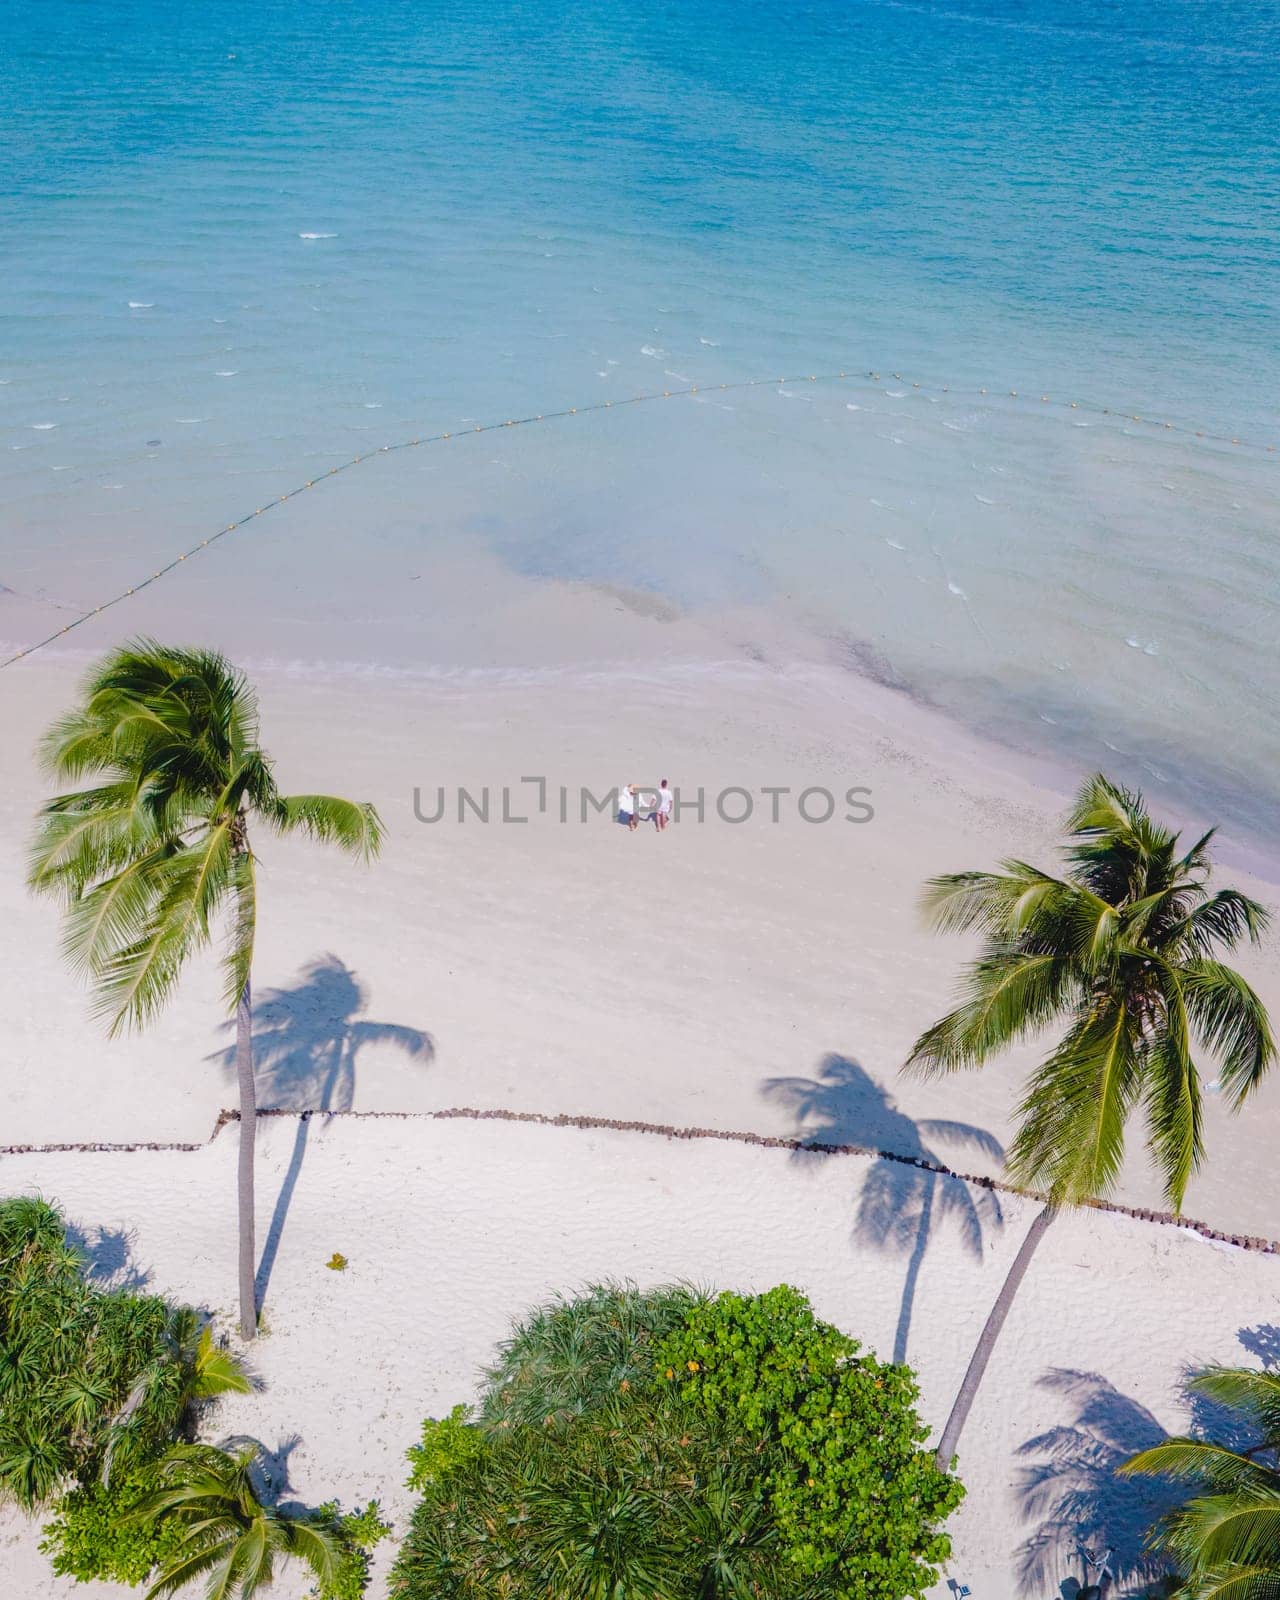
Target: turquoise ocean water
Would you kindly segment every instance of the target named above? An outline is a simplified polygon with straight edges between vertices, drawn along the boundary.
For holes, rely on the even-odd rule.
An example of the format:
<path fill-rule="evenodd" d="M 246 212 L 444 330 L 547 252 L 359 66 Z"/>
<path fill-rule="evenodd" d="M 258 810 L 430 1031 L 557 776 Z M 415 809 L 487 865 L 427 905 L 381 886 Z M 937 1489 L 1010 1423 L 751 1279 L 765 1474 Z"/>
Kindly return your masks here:
<path fill-rule="evenodd" d="M 653 591 L 691 613 L 774 608 L 854 665 L 904 684 L 979 727 L 1169 788 L 1238 827 L 1276 838 L 1280 775 L 1275 648 L 1279 602 L 1280 258 L 1280 7 L 1274 0 L 1007 0 L 518 4 L 392 0 L 10 1 L 0 12 L 0 638 L 23 645 L 249 509 L 379 442 L 695 383 L 701 395 L 392 456 L 286 508 L 76 636 L 91 644 L 174 617 L 258 654 L 438 667 L 456 659 L 459 613 L 485 599 L 458 576 L 471 560 L 505 571 Z M 850 380 L 715 393 L 721 381 L 843 371 Z"/>

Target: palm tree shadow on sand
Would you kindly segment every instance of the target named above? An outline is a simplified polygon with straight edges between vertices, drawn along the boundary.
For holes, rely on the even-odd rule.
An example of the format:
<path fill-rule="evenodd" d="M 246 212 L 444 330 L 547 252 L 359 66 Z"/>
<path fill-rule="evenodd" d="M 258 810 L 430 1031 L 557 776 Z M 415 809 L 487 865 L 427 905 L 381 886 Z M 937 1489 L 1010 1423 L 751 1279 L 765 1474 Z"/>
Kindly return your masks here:
<path fill-rule="evenodd" d="M 932 1119 L 912 1120 L 856 1061 L 839 1053 L 825 1056 L 814 1078 L 771 1078 L 763 1084 L 763 1094 L 785 1105 L 795 1118 L 799 1137 L 808 1142 L 859 1146 L 917 1161 L 945 1164 L 925 1140 L 942 1142 L 1002 1162 L 1004 1149 L 990 1133 L 964 1123 Z M 964 1247 L 980 1260 L 985 1233 L 1003 1226 L 1003 1213 L 996 1191 L 976 1190 L 961 1180 L 921 1167 L 886 1161 L 872 1167 L 862 1188 L 854 1229 L 855 1241 L 908 1259 L 893 1349 L 893 1362 L 904 1363 L 918 1282 L 931 1237 L 941 1222 L 956 1224 Z"/>
<path fill-rule="evenodd" d="M 1016 1490 L 1024 1516 L 1037 1524 L 1017 1553 L 1018 1574 L 1025 1594 L 1041 1596 L 1056 1579 L 1064 1596 L 1077 1595 L 1082 1582 L 1070 1570 L 1085 1576 L 1080 1549 L 1099 1553 L 1111 1548 L 1110 1565 L 1116 1580 L 1111 1597 L 1161 1594 L 1169 1563 L 1144 1548 L 1148 1528 L 1183 1497 L 1175 1487 L 1155 1479 L 1117 1477 L 1117 1470 L 1128 1458 L 1165 1440 L 1167 1433 L 1150 1411 L 1096 1373 L 1053 1368 L 1038 1379 L 1038 1386 L 1064 1398 L 1068 1419 L 1023 1443 L 1017 1454 L 1029 1463 L 1020 1470 Z"/>
<path fill-rule="evenodd" d="M 256 1276 L 256 1296 L 259 1310 L 263 1305 L 304 1156 L 312 1113 L 350 1111 L 354 1101 L 358 1059 L 369 1048 L 392 1048 L 425 1064 L 435 1056 L 431 1034 L 407 1026 L 365 1020 L 361 1015 L 367 1004 L 367 992 L 354 971 L 332 953 L 311 961 L 293 987 L 265 991 L 255 1000 L 253 1038 L 255 1076 L 259 1109 L 301 1112 L 291 1159 L 275 1205 Z M 231 1078 L 235 1073 L 234 1020 L 222 1025 L 232 1040 L 212 1057 Z"/>

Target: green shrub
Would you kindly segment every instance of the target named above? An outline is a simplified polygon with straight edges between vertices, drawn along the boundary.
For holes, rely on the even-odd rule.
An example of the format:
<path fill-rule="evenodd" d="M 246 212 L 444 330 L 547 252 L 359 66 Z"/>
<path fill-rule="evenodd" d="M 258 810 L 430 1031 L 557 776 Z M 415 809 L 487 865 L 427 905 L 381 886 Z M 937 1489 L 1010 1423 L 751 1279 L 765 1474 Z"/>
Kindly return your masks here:
<path fill-rule="evenodd" d="M 565 1417 L 580 1414 L 636 1387 L 649 1385 L 653 1377 L 655 1342 L 679 1326 L 689 1311 L 705 1298 L 689 1287 L 670 1286 L 643 1293 L 632 1286 L 609 1285 L 590 1289 L 573 1299 L 561 1298 L 534 1310 L 500 1347 L 498 1362 L 489 1370 L 480 1414 L 487 1428 L 544 1423 L 549 1416 Z"/>
<path fill-rule="evenodd" d="M 173 1523 L 128 1521 L 149 1488 L 145 1474 L 118 1475 L 109 1488 L 100 1483 L 74 1489 L 55 1502 L 53 1519 L 45 1525 L 40 1549 L 50 1557 L 54 1573 L 84 1582 L 97 1579 L 136 1586 L 146 1580 L 154 1568 L 173 1557 L 181 1538 L 181 1530 Z"/>
<path fill-rule="evenodd" d="M 410 1447 L 407 1456 L 412 1469 L 405 1486 L 421 1492 L 451 1473 L 464 1469 L 484 1448 L 482 1435 L 469 1424 L 471 1409 L 461 1404 L 454 1407 L 447 1418 L 437 1420 L 428 1418 L 423 1423 L 421 1444 Z"/>
<path fill-rule="evenodd" d="M 317 1600 L 362 1600 L 370 1577 L 370 1552 L 391 1533 L 390 1525 L 381 1519 L 379 1503 L 375 1500 L 344 1514 L 338 1502 L 328 1502 L 317 1508 L 316 1517 L 330 1528 L 339 1543 L 340 1553 L 335 1573 L 331 1581 L 320 1583 L 312 1592 Z"/>
<path fill-rule="evenodd" d="M 264 1506 L 246 1473 L 254 1450 L 236 1457 L 207 1446 L 192 1449 L 200 1411 L 209 1401 L 229 1391 L 246 1392 L 252 1387 L 239 1361 L 215 1342 L 209 1327 L 193 1309 L 122 1289 L 104 1290 L 87 1281 L 85 1258 L 67 1239 L 61 1216 L 43 1201 L 24 1197 L 0 1201 L 0 1498 L 9 1495 L 28 1511 L 52 1504 L 41 1545 L 57 1574 L 81 1581 L 104 1580 L 136 1585 L 182 1564 L 192 1532 L 190 1508 L 166 1503 L 185 1466 L 199 1466 L 202 1499 L 196 1535 L 251 1552 L 261 1532 L 287 1552 L 291 1526 L 313 1522 L 337 1555 L 336 1568 L 316 1592 L 320 1600 L 359 1600 L 368 1583 L 371 1549 L 390 1532 L 375 1503 L 344 1513 L 335 1501 L 311 1513 Z M 225 1493 L 213 1492 L 225 1478 Z"/>
<path fill-rule="evenodd" d="M 769 1503 L 782 1546 L 802 1573 L 834 1582 L 836 1594 L 892 1600 L 928 1587 L 951 1548 L 941 1525 L 963 1496 L 959 1481 L 938 1471 L 930 1454 L 919 1448 L 928 1434 L 914 1408 L 919 1393 L 910 1370 L 858 1355 L 858 1343 L 816 1319 L 805 1297 L 785 1284 L 757 1297 L 726 1293 L 693 1309 L 683 1327 L 664 1338 L 656 1357 L 662 1380 L 717 1422 L 759 1433 L 773 1445 L 767 1483 Z"/>
<path fill-rule="evenodd" d="M 217 1347 L 193 1309 L 171 1305 L 159 1296 L 97 1287 L 87 1280 L 85 1258 L 67 1239 L 60 1214 L 42 1200 L 24 1197 L 0 1201 L 0 1490 L 28 1511 L 45 1505 L 74 1486 L 87 1488 L 114 1475 L 135 1473 L 193 1427 L 197 1407 L 221 1393 L 250 1387 L 238 1361 Z"/>
<path fill-rule="evenodd" d="M 393 1573 L 392 1593 L 404 1600 L 592 1600 L 598 1596 L 669 1596 L 701 1600 L 900 1600 L 929 1586 L 949 1548 L 940 1526 L 961 1495 L 959 1482 L 936 1471 L 924 1450 L 910 1372 L 859 1356 L 857 1344 L 816 1320 L 804 1298 L 786 1287 L 762 1296 L 709 1298 L 682 1287 L 643 1295 L 631 1288 L 603 1287 L 535 1311 L 504 1347 L 474 1413 L 462 1408 L 424 1426 L 422 1442 L 410 1450 L 411 1485 L 423 1493 Z"/>

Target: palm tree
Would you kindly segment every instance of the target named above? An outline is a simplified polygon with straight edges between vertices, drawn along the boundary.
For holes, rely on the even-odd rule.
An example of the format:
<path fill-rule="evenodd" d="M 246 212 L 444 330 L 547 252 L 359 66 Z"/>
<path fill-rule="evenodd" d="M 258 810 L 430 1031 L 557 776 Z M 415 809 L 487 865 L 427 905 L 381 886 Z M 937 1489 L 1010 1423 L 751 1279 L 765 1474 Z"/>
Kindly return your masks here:
<path fill-rule="evenodd" d="M 257 699 L 244 677 L 216 652 L 163 646 L 143 639 L 113 652 L 92 669 L 84 686 L 84 702 L 52 727 L 41 746 L 44 765 L 58 781 L 93 779 L 92 785 L 58 795 L 43 806 L 30 864 L 30 887 L 60 897 L 66 906 L 64 949 L 70 961 L 93 983 L 95 1008 L 112 1033 L 145 1025 L 168 999 L 189 957 L 209 944 L 222 924 L 226 1002 L 236 1019 L 240 1122 L 238 1183 L 240 1324 L 246 1340 L 256 1333 L 253 1155 L 256 1116 L 250 975 L 257 915 L 256 857 L 250 841 L 250 822 L 280 834 L 300 832 L 368 861 L 379 850 L 383 829 L 373 806 L 322 795 L 281 796 L 258 738 Z"/>
<path fill-rule="evenodd" d="M 1123 1474 L 1156 1476 L 1195 1486 L 1201 1491 L 1157 1523 L 1151 1534 L 1151 1546 L 1172 1558 L 1187 1577 L 1184 1592 L 1192 1600 L 1276 1600 L 1280 1585 L 1280 1373 L 1214 1367 L 1189 1379 L 1190 1390 L 1229 1411 L 1233 1431 L 1254 1437 L 1256 1442 L 1242 1448 L 1191 1437 L 1171 1438 L 1132 1457 L 1118 1469 Z"/>
<path fill-rule="evenodd" d="M 924 908 L 941 931 L 977 931 L 983 935 L 982 951 L 966 970 L 960 1005 L 918 1038 L 904 1069 L 930 1076 L 982 1065 L 1000 1050 L 1060 1023 L 1066 1031 L 1033 1073 L 1017 1111 L 1019 1126 L 1005 1165 L 1014 1183 L 1045 1192 L 1047 1203 L 1030 1227 L 983 1330 L 937 1448 L 938 1465 L 946 1470 L 1014 1295 L 1040 1239 L 1061 1207 L 1110 1194 L 1120 1175 L 1127 1119 L 1141 1102 L 1147 1124 L 1149 1150 L 1171 1209 L 1180 1210 L 1187 1182 L 1203 1161 L 1200 1076 L 1192 1055 L 1193 1037 L 1220 1062 L 1220 1085 L 1232 1109 L 1238 1112 L 1275 1057 L 1275 1047 L 1265 1007 L 1240 974 L 1215 958 L 1218 948 L 1232 949 L 1246 936 L 1256 944 L 1269 919 L 1264 907 L 1233 888 L 1209 891 L 1211 830 L 1184 851 L 1176 834 L 1152 821 L 1141 798 L 1096 775 L 1083 783 L 1067 821 L 1066 872 L 1057 878 L 1020 861 L 1005 861 L 1001 872 L 968 872 L 934 878 L 927 886 Z"/>
<path fill-rule="evenodd" d="M 247 1600 L 273 1581 L 277 1561 L 297 1557 L 310 1568 L 322 1586 L 332 1581 L 342 1551 L 333 1530 L 314 1513 L 291 1511 L 263 1501 L 254 1479 L 262 1451 L 252 1444 L 234 1453 L 205 1445 L 175 1445 L 157 1469 L 159 1484 L 129 1515 L 132 1521 L 152 1522 L 161 1517 L 176 1519 L 186 1530 L 180 1543 L 148 1590 L 145 1600 L 171 1594 L 197 1577 L 206 1576 L 205 1600 Z"/>
<path fill-rule="evenodd" d="M 178 1437 L 194 1441 L 200 1409 L 226 1393 L 250 1393 L 254 1385 L 239 1359 L 214 1341 L 212 1326 L 191 1307 L 178 1306 L 168 1314 L 158 1357 L 140 1372 L 123 1406 L 110 1424 L 102 1471 L 103 1484 L 109 1484 L 115 1455 L 122 1442 L 131 1442 L 145 1423 L 146 1437 L 154 1441 Z"/>

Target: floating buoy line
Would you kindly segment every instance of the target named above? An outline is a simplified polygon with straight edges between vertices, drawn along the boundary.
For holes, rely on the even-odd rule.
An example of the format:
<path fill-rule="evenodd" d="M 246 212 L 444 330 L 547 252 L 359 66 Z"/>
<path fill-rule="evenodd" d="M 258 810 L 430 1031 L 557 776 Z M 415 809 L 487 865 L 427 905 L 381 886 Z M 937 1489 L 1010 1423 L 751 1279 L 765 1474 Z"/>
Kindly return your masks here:
<path fill-rule="evenodd" d="M 379 446 L 338 464 L 221 527 L 128 588 L 85 611 L 54 632 L 0 661 L 0 671 L 52 644 L 109 609 L 137 595 L 215 543 L 328 480 L 383 455 L 500 430 L 543 423 L 668 399 L 802 383 L 869 382 L 892 381 L 911 384 L 912 390 L 931 395 L 951 395 L 957 400 L 1010 398 L 1026 401 L 1029 397 L 1016 390 L 962 389 L 913 381 L 898 373 L 840 371 L 835 373 L 757 378 L 650 392 L 506 420 L 473 425 Z M 1081 411 L 1147 426 L 1154 430 L 1275 455 L 1276 445 L 1261 446 L 1242 439 L 1079 400 L 1062 401 L 1041 393 L 1038 403 L 1065 411 Z"/>

